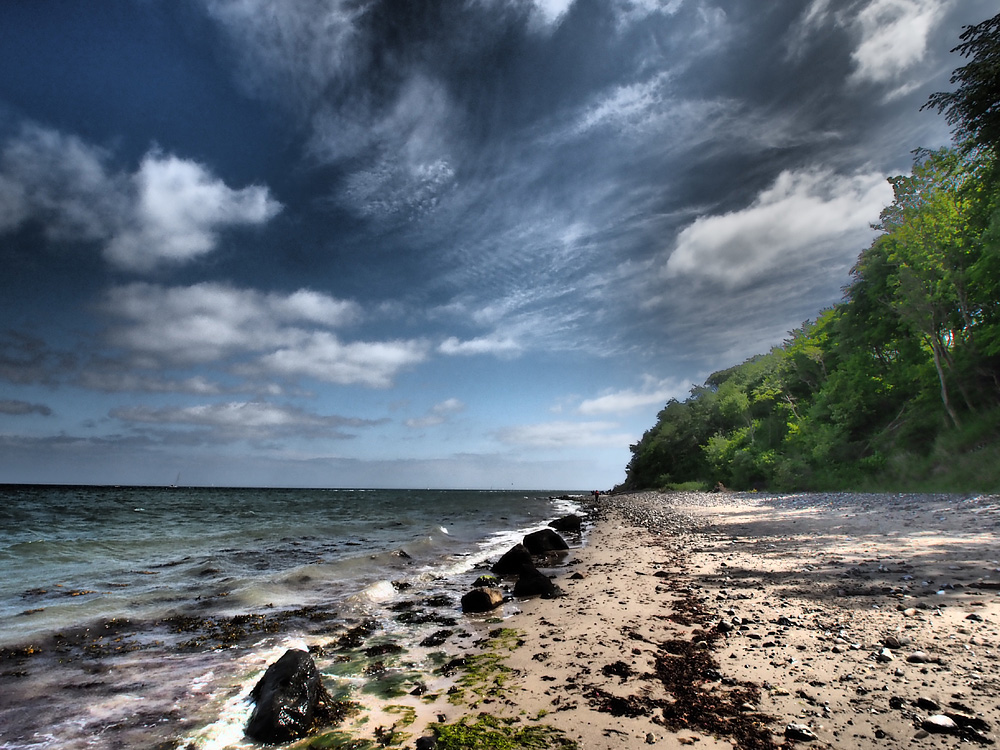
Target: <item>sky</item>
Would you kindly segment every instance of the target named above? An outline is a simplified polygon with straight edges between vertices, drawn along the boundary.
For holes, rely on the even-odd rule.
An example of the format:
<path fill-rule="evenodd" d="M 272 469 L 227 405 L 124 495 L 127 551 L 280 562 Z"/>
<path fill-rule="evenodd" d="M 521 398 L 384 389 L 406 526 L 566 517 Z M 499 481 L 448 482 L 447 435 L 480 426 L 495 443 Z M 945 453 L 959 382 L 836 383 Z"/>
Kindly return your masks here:
<path fill-rule="evenodd" d="M 873 239 L 871 225 L 893 196 L 886 177 L 910 171 L 914 148 L 940 148 L 951 141 L 943 116 L 919 109 L 931 92 L 949 89 L 961 28 L 996 14 L 988 0 L 391 0 L 123 0 L 95 3 L 37 0 L 0 6 L 0 483 L 459 488 L 604 490 L 624 480 L 630 450 L 669 398 L 683 399 L 711 373 L 768 350 L 842 297 L 852 264 Z"/>

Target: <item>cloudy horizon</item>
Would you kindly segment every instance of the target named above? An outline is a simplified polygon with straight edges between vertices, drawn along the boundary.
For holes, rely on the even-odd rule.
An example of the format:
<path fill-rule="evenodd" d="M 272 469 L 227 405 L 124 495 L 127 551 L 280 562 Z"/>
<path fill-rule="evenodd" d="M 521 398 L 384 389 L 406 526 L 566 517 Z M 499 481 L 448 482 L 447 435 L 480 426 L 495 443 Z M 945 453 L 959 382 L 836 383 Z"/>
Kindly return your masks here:
<path fill-rule="evenodd" d="M 4 262 L 0 356 L 0 483 L 188 484 L 207 485 L 605 489 L 623 480 L 630 450 L 669 398 L 683 398 L 710 373 L 767 350 L 841 298 L 850 267 L 874 236 L 871 226 L 893 195 L 886 178 L 910 170 L 913 149 L 948 145 L 945 118 L 920 108 L 931 92 L 948 89 L 961 29 L 996 13 L 986 0 L 817 0 L 756 5 L 724 0 L 459 0 L 428 4 L 333 0 L 132 0 L 96 8 L 60 3 L 5 4 L 0 14 L 0 249 Z"/>

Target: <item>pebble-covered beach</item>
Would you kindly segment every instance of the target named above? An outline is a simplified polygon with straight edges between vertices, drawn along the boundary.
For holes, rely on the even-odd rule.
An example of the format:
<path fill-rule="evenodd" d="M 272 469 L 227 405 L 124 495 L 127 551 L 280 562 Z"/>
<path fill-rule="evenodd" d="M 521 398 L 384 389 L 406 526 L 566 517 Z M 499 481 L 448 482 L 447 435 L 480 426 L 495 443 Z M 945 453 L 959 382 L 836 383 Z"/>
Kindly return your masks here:
<path fill-rule="evenodd" d="M 1000 715 L 1000 546 L 1000 499 L 996 496 L 818 494 L 774 496 L 728 493 L 644 493 L 605 498 L 598 506 L 596 526 L 576 568 L 576 580 L 559 581 L 569 593 L 565 601 L 535 603 L 513 619 L 530 635 L 514 659 L 524 671 L 522 693 L 513 698 L 514 705 L 552 711 L 546 718 L 588 748 L 635 746 L 642 743 L 758 748 L 803 744 L 844 748 L 951 747 L 961 743 L 992 744 Z"/>

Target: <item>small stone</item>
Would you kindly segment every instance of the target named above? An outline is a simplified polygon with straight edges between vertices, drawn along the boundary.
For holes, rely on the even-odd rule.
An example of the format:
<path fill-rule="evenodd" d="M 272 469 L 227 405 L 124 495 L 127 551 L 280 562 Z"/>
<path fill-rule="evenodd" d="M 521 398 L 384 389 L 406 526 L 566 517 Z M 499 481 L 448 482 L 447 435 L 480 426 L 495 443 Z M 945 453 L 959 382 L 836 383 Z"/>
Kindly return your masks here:
<path fill-rule="evenodd" d="M 645 734 L 645 740 L 646 744 L 655 744 L 656 740 L 656 736 L 652 732 Z"/>
<path fill-rule="evenodd" d="M 889 704 L 890 708 L 895 709 L 900 709 L 904 707 L 905 703 L 904 697 L 896 696 L 892 696 L 889 700 Z"/>
<path fill-rule="evenodd" d="M 933 712 L 940 711 L 941 707 L 939 703 L 932 699 L 925 697 L 919 697 L 916 702 L 916 706 L 926 711 Z"/>
<path fill-rule="evenodd" d="M 979 622 L 983 622 L 984 618 L 980 615 L 976 613 L 972 613 L 967 615 L 965 619 L 971 621 Z"/>
<path fill-rule="evenodd" d="M 503 601 L 503 594 L 499 589 L 490 587 L 481 587 L 473 589 L 462 597 L 461 603 L 463 612 L 487 612 L 492 610 L 501 605 Z"/>
<path fill-rule="evenodd" d="M 937 714 L 929 717 L 921 723 L 922 728 L 930 732 L 943 733 L 954 733 L 958 731 L 958 725 L 954 720 L 942 714 Z"/>
<path fill-rule="evenodd" d="M 922 664 L 929 662 L 929 657 L 927 653 L 920 650 L 913 652 L 906 657 L 906 661 L 910 663 Z"/>
<path fill-rule="evenodd" d="M 806 725 L 795 723 L 789 723 L 785 729 L 785 737 L 792 740 L 807 742 L 817 740 L 818 736 Z"/>
<path fill-rule="evenodd" d="M 892 635 L 890 635 L 883 639 L 884 646 L 890 649 L 897 649 L 901 647 L 901 643 L 897 637 Z"/>
<path fill-rule="evenodd" d="M 877 653 L 876 657 L 879 662 L 889 662 L 895 659 L 891 652 L 888 648 L 883 648 Z"/>

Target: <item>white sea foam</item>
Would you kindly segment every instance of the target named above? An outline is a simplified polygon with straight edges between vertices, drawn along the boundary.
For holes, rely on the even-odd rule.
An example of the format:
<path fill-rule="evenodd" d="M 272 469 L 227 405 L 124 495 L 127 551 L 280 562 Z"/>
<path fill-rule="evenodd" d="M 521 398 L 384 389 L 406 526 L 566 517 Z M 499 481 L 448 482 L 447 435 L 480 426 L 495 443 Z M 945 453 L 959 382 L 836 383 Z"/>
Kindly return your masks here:
<path fill-rule="evenodd" d="M 252 748 L 242 734 L 252 706 L 245 698 L 266 667 L 288 648 L 303 648 L 335 635 L 348 616 L 373 613 L 390 629 L 395 626 L 382 605 L 400 596 L 390 581 L 427 582 L 414 592 L 456 594 L 466 579 L 440 580 L 476 569 L 552 519 L 577 509 L 572 499 L 553 501 L 511 492 L 237 490 L 124 488 L 113 489 L 39 487 L 26 492 L 0 489 L 0 543 L 6 575 L 0 579 L 0 645 L 19 645 L 29 638 L 99 623 L 116 616 L 135 624 L 123 626 L 122 637 L 141 646 L 133 655 L 108 657 L 108 669 L 130 668 L 135 689 L 115 698 L 82 695 L 62 701 L 57 712 L 47 708 L 16 713 L 23 725 L 10 729 L 32 739 L 18 748 L 78 747 L 81 736 L 91 750 L 108 750 L 124 737 L 143 736 L 151 745 L 173 736 L 170 726 L 145 727 L 136 717 L 137 703 L 144 714 L 175 711 L 201 728 L 179 745 L 211 750 Z M 328 619 L 292 616 L 283 633 L 261 632 L 255 646 L 252 625 L 239 648 L 221 648 L 215 628 L 234 615 L 266 616 L 312 606 Z M 40 671 L 18 682 L 21 697 L 9 695 L 16 707 L 24 707 L 32 692 L 64 677 L 60 671 Z M 123 727 L 116 733 L 94 732 L 93 711 L 99 711 L 105 723 Z M 191 618 L 191 630 L 173 631 L 172 617 Z"/>
<path fill-rule="evenodd" d="M 396 589 L 389 580 L 381 580 L 365 588 L 359 595 L 369 601 L 374 602 L 387 601 L 396 595 Z"/>

